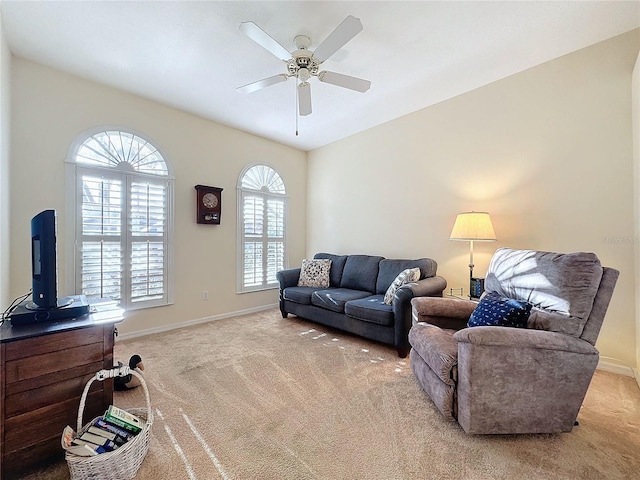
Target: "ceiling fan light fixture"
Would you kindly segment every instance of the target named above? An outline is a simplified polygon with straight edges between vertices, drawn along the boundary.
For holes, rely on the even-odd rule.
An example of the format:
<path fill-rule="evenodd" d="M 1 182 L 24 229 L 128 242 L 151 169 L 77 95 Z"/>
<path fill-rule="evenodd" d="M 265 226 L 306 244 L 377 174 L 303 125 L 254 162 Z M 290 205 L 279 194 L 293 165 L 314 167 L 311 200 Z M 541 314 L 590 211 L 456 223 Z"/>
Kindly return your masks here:
<path fill-rule="evenodd" d="M 298 78 L 299 78 L 301 82 L 306 82 L 310 77 L 310 73 L 308 69 L 304 68 L 300 68 L 298 71 Z"/>

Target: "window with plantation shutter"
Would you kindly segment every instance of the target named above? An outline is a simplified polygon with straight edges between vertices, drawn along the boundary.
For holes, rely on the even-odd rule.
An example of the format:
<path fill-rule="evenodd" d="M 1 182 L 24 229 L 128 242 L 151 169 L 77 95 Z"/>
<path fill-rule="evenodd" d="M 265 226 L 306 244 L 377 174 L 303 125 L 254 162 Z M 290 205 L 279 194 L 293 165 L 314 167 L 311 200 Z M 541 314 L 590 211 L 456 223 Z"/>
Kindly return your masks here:
<path fill-rule="evenodd" d="M 128 309 L 142 308 L 167 304 L 172 301 L 170 274 L 170 241 L 172 218 L 173 179 L 169 175 L 169 166 L 156 147 L 139 135 L 118 130 L 107 130 L 83 137 L 72 149 L 70 160 L 73 165 L 76 188 L 75 257 L 75 292 L 89 296 L 111 297 Z"/>
<path fill-rule="evenodd" d="M 246 168 L 240 175 L 238 186 L 238 207 L 239 243 L 238 252 L 239 272 L 238 291 L 244 292 L 278 287 L 276 273 L 286 267 L 286 192 L 284 183 L 278 173 L 267 165 L 254 165 Z"/>

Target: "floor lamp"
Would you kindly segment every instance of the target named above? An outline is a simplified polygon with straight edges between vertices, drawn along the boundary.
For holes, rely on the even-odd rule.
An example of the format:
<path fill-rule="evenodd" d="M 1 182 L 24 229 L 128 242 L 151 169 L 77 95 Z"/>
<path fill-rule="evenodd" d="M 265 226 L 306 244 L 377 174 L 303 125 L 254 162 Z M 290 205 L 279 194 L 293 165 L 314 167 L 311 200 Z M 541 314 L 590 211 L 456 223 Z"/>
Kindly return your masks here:
<path fill-rule="evenodd" d="M 473 249 L 474 241 L 495 241 L 497 240 L 489 214 L 486 212 L 474 212 L 472 211 L 458 214 L 451 233 L 450 240 L 465 241 L 470 241 L 470 258 L 469 263 L 470 285 L 470 290 L 471 296 L 474 296 L 473 279 L 473 270 L 474 266 L 473 253 Z"/>

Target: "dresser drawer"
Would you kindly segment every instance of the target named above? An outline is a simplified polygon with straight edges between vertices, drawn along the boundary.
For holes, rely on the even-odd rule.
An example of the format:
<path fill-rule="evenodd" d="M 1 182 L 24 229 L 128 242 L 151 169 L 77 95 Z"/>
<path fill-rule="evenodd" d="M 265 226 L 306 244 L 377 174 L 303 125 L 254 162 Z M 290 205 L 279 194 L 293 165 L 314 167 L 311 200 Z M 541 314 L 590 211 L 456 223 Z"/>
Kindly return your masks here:
<path fill-rule="evenodd" d="M 46 353 L 12 360 L 7 359 L 5 363 L 5 381 L 7 386 L 13 383 L 31 379 L 56 372 L 63 372 L 76 365 L 83 365 L 102 361 L 104 357 L 104 347 L 103 342 L 67 348 Z M 43 379 L 44 385 L 47 379 Z"/>
<path fill-rule="evenodd" d="M 75 430 L 77 426 L 77 415 L 80 402 L 80 395 L 58 403 L 51 404 L 36 410 L 30 411 L 7 419 L 5 423 L 5 445 L 7 453 L 14 452 L 39 443 L 47 439 L 55 439 L 60 449 L 60 438 L 65 425 L 70 425 Z M 83 421 L 85 423 L 94 417 L 103 414 L 103 391 L 99 391 L 88 394 Z"/>
<path fill-rule="evenodd" d="M 5 353 L 6 357 L 6 361 L 14 360 L 67 349 L 84 345 L 98 343 L 104 343 L 105 329 L 101 326 L 82 329 L 78 329 L 26 339 L 20 341 L 7 343 Z"/>
<path fill-rule="evenodd" d="M 8 385 L 6 393 L 5 416 L 10 417 L 33 410 L 37 409 L 52 403 L 58 403 L 74 396 L 81 396 L 87 382 L 94 376 L 96 372 L 103 368 L 102 362 L 96 362 L 52 374 L 57 380 L 51 383 L 47 382 L 40 386 L 33 386 L 34 382 L 39 382 L 42 378 L 37 378 Z M 96 381 L 92 384 L 90 392 L 103 389 L 103 382 Z"/>

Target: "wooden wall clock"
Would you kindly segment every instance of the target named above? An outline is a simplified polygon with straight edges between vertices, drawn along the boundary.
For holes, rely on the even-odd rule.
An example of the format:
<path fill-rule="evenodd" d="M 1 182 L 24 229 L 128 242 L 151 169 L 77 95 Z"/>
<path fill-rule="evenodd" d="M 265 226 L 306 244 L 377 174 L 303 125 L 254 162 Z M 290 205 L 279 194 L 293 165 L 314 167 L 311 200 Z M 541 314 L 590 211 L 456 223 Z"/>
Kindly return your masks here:
<path fill-rule="evenodd" d="M 197 192 L 196 198 L 197 200 L 197 223 L 202 224 L 220 224 L 221 216 L 221 212 L 222 188 L 200 185 L 196 185 L 195 188 Z"/>

